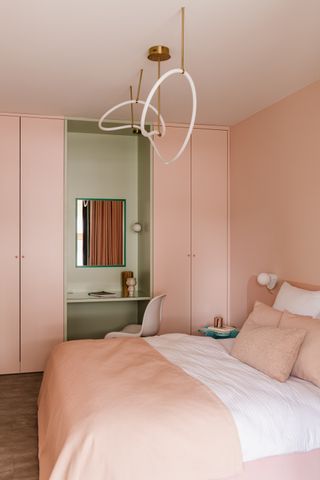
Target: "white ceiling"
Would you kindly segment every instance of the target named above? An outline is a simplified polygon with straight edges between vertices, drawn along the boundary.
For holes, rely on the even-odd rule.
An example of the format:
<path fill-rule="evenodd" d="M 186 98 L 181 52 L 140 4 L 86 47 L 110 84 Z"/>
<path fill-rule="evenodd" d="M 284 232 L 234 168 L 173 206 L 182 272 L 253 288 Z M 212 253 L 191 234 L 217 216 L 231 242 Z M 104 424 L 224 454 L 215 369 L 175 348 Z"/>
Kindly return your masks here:
<path fill-rule="evenodd" d="M 196 84 L 198 95 L 197 123 L 228 125 L 233 124 L 320 78 L 320 0 L 163 0 L 157 3 L 146 0 L 0 0 L 0 111 L 48 114 L 96 118 L 114 104 L 128 99 L 130 82 L 136 86 L 140 67 L 146 69 L 141 98 L 145 98 L 155 79 L 157 65 L 145 59 L 148 46 L 160 43 L 170 47 L 173 59 L 163 64 L 163 71 L 180 65 L 180 6 L 186 5 L 186 67 L 193 77 Z M 164 85 L 162 95 L 164 116 L 167 122 L 187 122 L 190 108 L 188 87 L 180 76 Z M 128 110 L 119 115 L 128 119 Z"/>

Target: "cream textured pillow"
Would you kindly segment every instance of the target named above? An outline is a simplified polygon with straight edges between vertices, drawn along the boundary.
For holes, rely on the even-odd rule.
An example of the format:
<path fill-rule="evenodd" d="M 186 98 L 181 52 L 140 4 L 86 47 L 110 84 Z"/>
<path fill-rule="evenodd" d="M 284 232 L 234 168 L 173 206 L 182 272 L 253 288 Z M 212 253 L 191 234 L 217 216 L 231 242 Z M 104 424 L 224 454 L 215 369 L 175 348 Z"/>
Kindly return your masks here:
<path fill-rule="evenodd" d="M 314 318 L 292 314 L 288 312 L 284 312 L 280 322 L 280 327 L 288 328 L 302 328 L 306 331 L 306 335 L 293 368 L 292 375 L 311 382 L 320 387 L 320 320 Z"/>
<path fill-rule="evenodd" d="M 306 332 L 301 329 L 281 328 L 265 326 L 257 326 L 245 330 L 241 330 L 235 341 L 231 351 L 231 355 L 243 362 L 261 371 L 272 378 L 282 382 L 286 381 L 291 372 Z"/>
<path fill-rule="evenodd" d="M 256 301 L 253 310 L 250 314 L 242 327 L 241 331 L 245 331 L 250 329 L 256 326 L 269 326 L 276 327 L 279 325 L 282 314 L 282 312 L 275 309 L 260 302 Z"/>

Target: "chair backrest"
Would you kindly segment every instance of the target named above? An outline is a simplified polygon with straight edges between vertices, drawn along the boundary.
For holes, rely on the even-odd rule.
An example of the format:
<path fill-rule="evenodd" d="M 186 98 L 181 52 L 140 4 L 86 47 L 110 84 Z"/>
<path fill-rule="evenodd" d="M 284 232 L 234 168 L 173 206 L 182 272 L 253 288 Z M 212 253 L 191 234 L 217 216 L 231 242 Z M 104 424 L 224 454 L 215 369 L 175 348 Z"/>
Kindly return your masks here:
<path fill-rule="evenodd" d="M 162 308 L 163 302 L 166 296 L 165 294 L 152 298 L 148 304 L 144 313 L 143 319 L 142 323 L 141 336 L 152 336 L 156 335 L 159 331 L 162 313 Z"/>

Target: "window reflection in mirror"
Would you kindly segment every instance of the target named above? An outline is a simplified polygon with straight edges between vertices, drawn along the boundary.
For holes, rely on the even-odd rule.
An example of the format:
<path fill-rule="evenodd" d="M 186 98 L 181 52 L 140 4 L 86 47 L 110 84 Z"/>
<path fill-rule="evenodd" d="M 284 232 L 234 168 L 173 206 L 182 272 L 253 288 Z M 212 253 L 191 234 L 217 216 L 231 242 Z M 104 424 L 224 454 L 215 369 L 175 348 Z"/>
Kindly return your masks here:
<path fill-rule="evenodd" d="M 125 266 L 125 211 L 126 207 L 125 200 L 121 199 L 102 199 L 82 198 L 76 200 L 76 267 L 90 267 Z"/>

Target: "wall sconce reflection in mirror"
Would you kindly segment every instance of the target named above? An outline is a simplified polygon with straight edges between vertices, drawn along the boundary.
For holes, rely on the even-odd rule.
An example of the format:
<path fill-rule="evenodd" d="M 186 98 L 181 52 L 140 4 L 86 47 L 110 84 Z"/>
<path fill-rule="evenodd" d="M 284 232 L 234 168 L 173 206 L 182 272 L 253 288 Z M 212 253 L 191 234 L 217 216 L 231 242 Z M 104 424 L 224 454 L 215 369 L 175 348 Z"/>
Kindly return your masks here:
<path fill-rule="evenodd" d="M 78 198 L 76 201 L 76 267 L 106 267 L 125 266 L 126 248 L 126 235 L 125 228 L 126 206 L 126 200 L 122 199 L 106 199 L 84 198 Z"/>
<path fill-rule="evenodd" d="M 142 229 L 142 227 L 140 223 L 134 223 L 132 226 L 132 230 L 136 233 L 140 233 Z"/>

